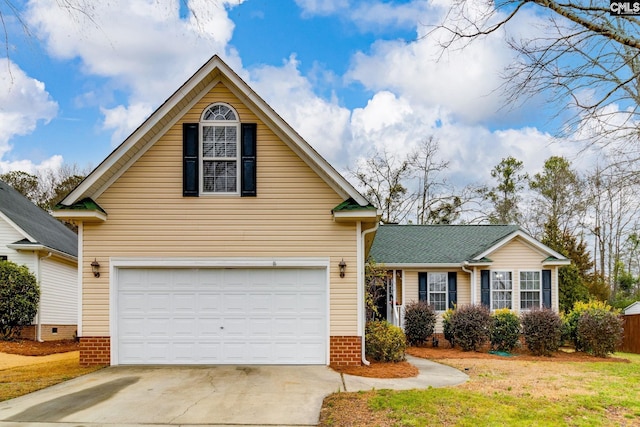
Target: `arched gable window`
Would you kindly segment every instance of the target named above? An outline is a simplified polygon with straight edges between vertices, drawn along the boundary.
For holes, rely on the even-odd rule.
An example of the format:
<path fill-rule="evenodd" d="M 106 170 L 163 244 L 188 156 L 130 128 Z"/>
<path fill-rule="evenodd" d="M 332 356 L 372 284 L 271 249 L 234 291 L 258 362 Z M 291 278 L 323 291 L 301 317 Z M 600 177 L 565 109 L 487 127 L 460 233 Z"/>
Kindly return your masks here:
<path fill-rule="evenodd" d="M 201 129 L 201 185 L 202 193 L 221 193 L 238 194 L 239 168 L 239 146 L 240 126 L 237 113 L 229 106 L 225 104 L 213 104 L 203 111 L 200 123 Z"/>
<path fill-rule="evenodd" d="M 201 195 L 236 195 L 253 197 L 257 196 L 257 125 L 253 123 L 241 123 L 238 113 L 230 105 L 223 103 L 214 103 L 205 108 L 198 123 L 183 123 L 183 197 L 197 197 Z"/>

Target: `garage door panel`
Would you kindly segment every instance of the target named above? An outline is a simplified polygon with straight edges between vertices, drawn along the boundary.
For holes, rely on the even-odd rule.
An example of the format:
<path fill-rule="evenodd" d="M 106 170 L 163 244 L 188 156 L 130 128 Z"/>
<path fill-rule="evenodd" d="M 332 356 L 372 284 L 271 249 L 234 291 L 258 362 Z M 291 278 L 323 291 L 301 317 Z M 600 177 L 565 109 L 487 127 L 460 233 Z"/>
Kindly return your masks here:
<path fill-rule="evenodd" d="M 198 312 L 205 314 L 218 314 L 222 312 L 222 307 L 223 303 L 222 296 L 219 292 L 213 292 L 209 290 L 204 290 L 198 294 L 197 305 L 196 305 Z"/>
<path fill-rule="evenodd" d="M 163 338 L 167 339 L 173 335 L 172 329 L 173 325 L 170 319 L 162 317 L 161 318 L 155 317 L 147 317 L 146 321 L 142 321 L 140 325 L 136 325 L 140 328 L 140 326 L 145 335 L 151 338 Z"/>
<path fill-rule="evenodd" d="M 162 293 L 154 292 L 147 293 L 148 297 L 148 302 L 145 307 L 145 300 L 142 301 L 140 311 L 148 313 L 160 313 L 162 314 L 168 312 L 171 308 L 172 298 L 170 293 L 166 292 Z"/>
<path fill-rule="evenodd" d="M 326 273 L 323 269 L 122 269 L 118 273 L 117 327 L 118 335 L 118 362 L 124 364 L 196 364 L 243 363 L 266 364 L 288 363 L 326 364 L 327 333 L 326 328 Z"/>

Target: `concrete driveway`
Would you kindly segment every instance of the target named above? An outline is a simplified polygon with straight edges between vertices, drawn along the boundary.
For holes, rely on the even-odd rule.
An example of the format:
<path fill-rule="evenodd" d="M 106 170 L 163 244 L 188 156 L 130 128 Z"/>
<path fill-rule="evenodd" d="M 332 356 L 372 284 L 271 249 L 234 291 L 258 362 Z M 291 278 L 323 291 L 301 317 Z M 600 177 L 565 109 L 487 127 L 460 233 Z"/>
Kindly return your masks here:
<path fill-rule="evenodd" d="M 370 379 L 339 374 L 325 366 L 234 366 L 162 367 L 111 367 L 25 396 L 0 403 L 0 427 L 13 426 L 40 426 L 54 424 L 59 427 L 78 426 L 119 425 L 123 426 L 230 425 L 260 426 L 268 425 L 287 426 L 316 425 L 324 396 L 336 392 L 390 388 L 399 389 L 438 387 L 459 384 L 467 380 L 467 376 L 458 370 L 425 360 L 410 357 L 410 361 L 421 370 L 417 378 L 394 380 Z"/>

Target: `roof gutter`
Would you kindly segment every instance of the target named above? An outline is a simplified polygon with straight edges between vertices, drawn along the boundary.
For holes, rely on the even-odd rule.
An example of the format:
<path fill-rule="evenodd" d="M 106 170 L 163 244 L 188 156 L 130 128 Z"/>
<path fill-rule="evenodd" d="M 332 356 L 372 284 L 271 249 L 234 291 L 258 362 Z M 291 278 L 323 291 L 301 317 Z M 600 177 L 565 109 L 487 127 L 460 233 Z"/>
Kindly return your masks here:
<path fill-rule="evenodd" d="M 376 221 L 374 227 L 361 232 L 361 237 L 358 243 L 359 254 L 358 261 L 363 263 L 362 273 L 358 276 L 360 295 L 360 301 L 362 312 L 362 318 L 361 341 L 361 358 L 362 362 L 365 366 L 369 366 L 370 362 L 366 359 L 365 352 L 365 348 L 366 342 L 365 338 L 366 312 L 366 302 L 365 294 L 366 290 L 364 266 L 365 261 L 364 258 L 364 253 L 365 239 L 367 235 L 378 230 L 379 226 L 379 221 Z"/>
<path fill-rule="evenodd" d="M 45 251 L 52 255 L 54 254 L 63 258 L 77 262 L 77 257 L 69 254 L 65 252 L 54 249 L 41 244 L 28 244 L 14 243 L 12 244 L 8 244 L 7 247 L 19 251 Z"/>

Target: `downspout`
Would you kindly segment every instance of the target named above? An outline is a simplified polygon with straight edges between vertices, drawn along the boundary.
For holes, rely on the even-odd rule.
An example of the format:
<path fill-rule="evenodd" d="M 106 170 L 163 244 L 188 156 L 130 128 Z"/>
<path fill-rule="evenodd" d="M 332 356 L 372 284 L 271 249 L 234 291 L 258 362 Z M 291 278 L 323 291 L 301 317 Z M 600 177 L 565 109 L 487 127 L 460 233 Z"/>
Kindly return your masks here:
<path fill-rule="evenodd" d="M 370 362 L 366 359 L 365 352 L 365 335 L 364 331 L 366 323 L 366 314 L 365 291 L 366 293 L 365 284 L 365 278 L 364 267 L 365 262 L 364 258 L 365 240 L 367 234 L 377 231 L 380 223 L 376 220 L 375 226 L 362 232 L 360 241 L 359 242 L 361 256 L 358 261 L 363 263 L 362 273 L 360 274 L 358 279 L 360 283 L 361 295 L 362 319 L 363 321 L 361 331 L 361 358 L 362 362 L 365 366 L 369 366 Z"/>
<path fill-rule="evenodd" d="M 475 269 L 473 270 L 469 270 L 468 268 L 469 264 L 468 261 L 464 261 L 461 267 L 463 272 L 470 274 L 471 290 L 471 302 L 472 304 L 476 304 L 476 292 L 475 273 Z"/>
<path fill-rule="evenodd" d="M 42 342 L 42 329 L 41 331 L 42 325 L 41 319 L 42 311 L 42 295 L 41 282 L 42 284 L 41 275 L 41 261 L 48 258 L 52 256 L 52 252 L 48 252 L 46 256 L 38 258 L 37 272 L 40 291 L 40 297 L 38 301 L 38 308 L 36 330 L 36 341 Z"/>

